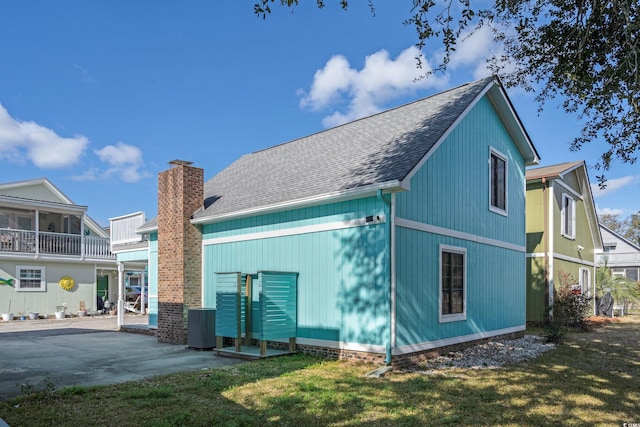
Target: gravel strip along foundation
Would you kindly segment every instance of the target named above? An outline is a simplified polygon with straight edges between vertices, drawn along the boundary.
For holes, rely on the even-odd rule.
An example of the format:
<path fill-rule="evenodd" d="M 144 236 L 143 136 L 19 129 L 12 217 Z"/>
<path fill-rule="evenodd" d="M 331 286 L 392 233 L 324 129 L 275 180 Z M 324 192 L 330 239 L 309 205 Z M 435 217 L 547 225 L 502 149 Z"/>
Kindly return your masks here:
<path fill-rule="evenodd" d="M 470 347 L 461 351 L 453 352 L 431 359 L 412 370 L 426 374 L 435 373 L 439 370 L 459 368 L 476 369 L 494 369 L 507 365 L 526 361 L 534 359 L 543 353 L 555 348 L 555 344 L 545 343 L 542 337 L 527 334 L 523 338 L 512 340 L 493 341 Z"/>

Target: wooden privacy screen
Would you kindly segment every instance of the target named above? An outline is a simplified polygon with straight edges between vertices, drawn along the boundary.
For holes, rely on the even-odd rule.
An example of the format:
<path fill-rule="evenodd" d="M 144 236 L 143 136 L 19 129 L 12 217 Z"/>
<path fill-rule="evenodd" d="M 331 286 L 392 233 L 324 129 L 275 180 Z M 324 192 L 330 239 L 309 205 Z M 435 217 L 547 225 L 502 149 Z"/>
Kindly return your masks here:
<path fill-rule="evenodd" d="M 241 351 L 241 339 L 243 335 L 250 339 L 252 330 L 257 332 L 260 343 L 260 355 L 265 357 L 267 340 L 271 340 L 288 338 L 290 351 L 295 351 L 295 339 L 297 332 L 297 283 L 298 273 L 271 271 L 258 271 L 257 280 L 251 281 L 254 276 L 241 273 L 216 273 L 216 326 L 217 346 L 221 349 L 223 337 L 234 337 L 236 351 Z M 257 287 L 259 297 L 257 301 L 253 300 L 253 286 Z M 251 327 L 254 322 L 259 322 L 255 327 Z"/>

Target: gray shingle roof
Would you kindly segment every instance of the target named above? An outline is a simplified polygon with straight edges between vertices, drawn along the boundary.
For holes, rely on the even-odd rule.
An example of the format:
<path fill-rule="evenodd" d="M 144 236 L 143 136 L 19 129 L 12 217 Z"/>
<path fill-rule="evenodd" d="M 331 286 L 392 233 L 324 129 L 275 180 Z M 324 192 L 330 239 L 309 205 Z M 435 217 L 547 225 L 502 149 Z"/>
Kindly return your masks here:
<path fill-rule="evenodd" d="M 245 155 L 205 183 L 205 207 L 198 210 L 194 215 L 194 219 L 230 214 L 363 187 L 403 180 L 465 110 L 494 79 L 489 77 L 371 116 L 260 151 Z"/>

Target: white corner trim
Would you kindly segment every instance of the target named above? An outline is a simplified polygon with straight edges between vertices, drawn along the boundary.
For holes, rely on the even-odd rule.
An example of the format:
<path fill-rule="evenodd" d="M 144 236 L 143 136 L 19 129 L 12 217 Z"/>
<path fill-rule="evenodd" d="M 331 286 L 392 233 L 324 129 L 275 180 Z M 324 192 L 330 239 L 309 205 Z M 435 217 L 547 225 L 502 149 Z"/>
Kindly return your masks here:
<path fill-rule="evenodd" d="M 408 354 L 420 351 L 428 350 L 451 345 L 487 338 L 518 332 L 526 330 L 526 325 L 522 325 L 518 326 L 512 327 L 497 330 L 485 331 L 467 335 L 459 336 L 443 339 L 416 344 L 397 347 L 393 352 L 393 355 L 399 355 Z"/>
<path fill-rule="evenodd" d="M 378 216 L 374 216 L 374 220 L 367 222 L 367 218 L 361 218 L 350 220 L 340 221 L 290 228 L 237 235 L 205 239 L 202 242 L 202 246 L 214 245 L 226 243 L 230 243 L 254 240 L 281 237 L 336 230 L 381 224 L 386 222 L 385 216 L 382 215 Z"/>
<path fill-rule="evenodd" d="M 477 235 L 427 224 L 397 217 L 395 221 L 398 226 L 415 230 L 457 238 L 478 243 L 485 244 L 515 251 L 521 252 L 525 252 L 526 250 L 525 246 L 514 244 Z"/>

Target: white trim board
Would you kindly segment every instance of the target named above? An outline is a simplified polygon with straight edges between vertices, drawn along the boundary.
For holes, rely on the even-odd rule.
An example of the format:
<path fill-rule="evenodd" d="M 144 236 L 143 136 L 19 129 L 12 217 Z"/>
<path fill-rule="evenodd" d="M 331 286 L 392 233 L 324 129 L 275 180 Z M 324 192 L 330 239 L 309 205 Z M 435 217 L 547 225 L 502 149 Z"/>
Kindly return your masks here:
<path fill-rule="evenodd" d="M 581 201 L 585 201 L 583 196 L 568 185 L 562 181 L 558 180 L 554 181 L 575 197 L 581 200 Z"/>
<path fill-rule="evenodd" d="M 590 266 L 591 267 L 596 267 L 595 263 L 581 259 L 557 253 L 552 253 L 552 257 L 557 259 L 575 263 L 577 264 Z M 544 253 L 527 253 L 525 258 L 543 258 L 547 255 Z"/>
<path fill-rule="evenodd" d="M 497 83 L 493 80 L 487 84 L 477 96 L 470 103 L 465 109 L 446 130 L 442 135 L 413 168 L 401 182 L 401 187 L 408 189 L 410 189 L 410 181 L 417 172 L 449 136 L 453 131 L 462 121 L 467 115 L 478 103 L 492 87 Z"/>
<path fill-rule="evenodd" d="M 422 223 L 402 218 L 396 218 L 395 222 L 398 226 L 419 231 L 441 235 L 449 237 L 457 238 L 478 243 L 485 244 L 519 252 L 525 252 L 526 250 L 525 246 L 523 246 L 484 237 L 473 234 Z"/>
<path fill-rule="evenodd" d="M 467 342 L 487 338 L 493 337 L 526 330 L 526 326 L 523 325 L 491 331 L 485 331 L 472 334 L 425 342 L 419 344 L 400 346 L 393 350 L 393 355 L 397 355 L 410 354 L 416 352 L 438 348 Z"/>
<path fill-rule="evenodd" d="M 214 245 L 228 243 L 290 236 L 319 232 L 330 231 L 358 227 L 382 224 L 386 222 L 385 216 L 374 216 L 375 220 L 367 222 L 366 218 L 362 218 L 350 220 L 340 221 L 290 228 L 237 235 L 205 239 L 202 242 L 202 246 Z"/>

